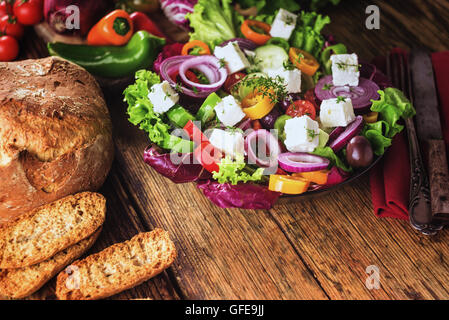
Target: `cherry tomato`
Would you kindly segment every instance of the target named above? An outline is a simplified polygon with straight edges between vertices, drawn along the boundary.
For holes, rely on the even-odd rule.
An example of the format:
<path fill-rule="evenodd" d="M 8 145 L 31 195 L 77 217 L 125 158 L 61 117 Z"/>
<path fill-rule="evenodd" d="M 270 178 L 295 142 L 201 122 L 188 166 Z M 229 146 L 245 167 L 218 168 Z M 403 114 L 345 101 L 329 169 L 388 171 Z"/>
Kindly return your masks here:
<path fill-rule="evenodd" d="M 4 16 L 5 15 L 11 15 L 13 11 L 12 9 L 12 5 L 9 2 L 5 1 L 0 1 L 0 17 Z"/>
<path fill-rule="evenodd" d="M 0 18 L 0 32 L 1 34 L 13 36 L 14 38 L 19 39 L 24 35 L 24 29 L 23 25 L 19 23 L 15 17 L 6 15 Z"/>
<path fill-rule="evenodd" d="M 43 0 L 16 0 L 13 7 L 13 12 L 16 17 L 21 24 L 26 25 L 33 25 L 38 23 L 42 20 L 43 16 Z"/>
<path fill-rule="evenodd" d="M 14 37 L 7 35 L 0 37 L 0 61 L 11 61 L 15 59 L 18 55 L 19 51 L 19 47 L 18 42 Z"/>
<path fill-rule="evenodd" d="M 195 73 L 189 70 L 187 70 L 185 74 L 188 80 L 189 80 L 196 83 L 200 83 L 200 81 L 196 75 L 195 74 Z M 178 79 L 179 75 L 179 71 L 175 71 L 174 73 L 170 75 L 170 77 L 173 81 L 177 82 L 182 81 Z"/>
<path fill-rule="evenodd" d="M 308 115 L 313 121 L 316 117 L 316 110 L 314 106 L 310 101 L 304 100 L 297 100 L 287 109 L 286 114 L 292 117 L 299 117 L 304 115 Z"/>
<path fill-rule="evenodd" d="M 228 76 L 224 84 L 224 89 L 227 93 L 231 93 L 232 87 L 243 79 L 246 75 L 245 73 L 241 72 L 237 72 Z"/>
<path fill-rule="evenodd" d="M 255 130 L 263 129 L 263 128 L 259 120 L 253 120 L 252 123 L 252 129 Z"/>

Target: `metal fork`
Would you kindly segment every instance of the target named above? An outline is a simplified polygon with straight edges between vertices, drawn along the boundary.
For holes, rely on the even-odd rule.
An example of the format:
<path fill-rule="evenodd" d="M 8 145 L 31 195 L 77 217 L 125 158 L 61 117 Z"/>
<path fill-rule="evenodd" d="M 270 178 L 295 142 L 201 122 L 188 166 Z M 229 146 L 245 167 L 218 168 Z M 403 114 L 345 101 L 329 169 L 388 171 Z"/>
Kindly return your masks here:
<path fill-rule="evenodd" d="M 443 227 L 432 221 L 432 215 L 430 199 L 430 190 L 429 181 L 421 155 L 421 151 L 415 128 L 414 122 L 412 118 L 407 118 L 405 122 L 408 137 L 411 169 L 410 193 L 409 196 L 409 218 L 411 226 L 425 235 L 434 235 Z M 411 74 L 408 65 L 408 55 L 396 52 L 389 54 L 387 61 L 387 75 L 392 81 L 394 86 L 403 91 L 406 96 L 413 102 Z"/>

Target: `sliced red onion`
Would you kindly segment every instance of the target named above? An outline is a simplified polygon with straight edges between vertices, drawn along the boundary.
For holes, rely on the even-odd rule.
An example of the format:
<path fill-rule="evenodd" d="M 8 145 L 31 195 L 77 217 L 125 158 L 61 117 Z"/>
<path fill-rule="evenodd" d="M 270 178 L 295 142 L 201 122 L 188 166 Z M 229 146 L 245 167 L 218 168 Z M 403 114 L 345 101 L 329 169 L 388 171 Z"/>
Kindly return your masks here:
<path fill-rule="evenodd" d="M 210 93 L 219 89 L 223 84 L 227 77 L 227 72 L 225 68 L 221 67 L 219 61 L 216 57 L 207 55 L 203 56 L 195 56 L 188 55 L 184 56 L 175 56 L 168 58 L 161 63 L 160 68 L 161 77 L 175 87 L 179 86 L 171 76 L 178 71 L 184 85 L 180 86 L 179 91 L 186 95 L 197 98 L 206 98 Z M 198 84 L 187 79 L 185 72 L 190 68 L 196 69 L 204 74 L 211 84 L 207 85 Z"/>
<path fill-rule="evenodd" d="M 283 153 L 278 156 L 279 166 L 284 170 L 292 173 L 303 172 L 318 171 L 327 169 L 330 163 L 328 159 L 319 156 L 306 153 L 300 153 L 286 152 L 288 153 Z"/>
<path fill-rule="evenodd" d="M 355 113 L 359 114 L 367 112 L 372 104 L 371 100 L 378 100 L 379 96 L 378 92 L 380 89 L 376 83 L 370 80 L 363 78 L 359 78 L 359 86 L 333 86 L 332 75 L 328 75 L 319 80 L 315 88 L 315 96 L 321 101 L 334 98 L 340 96 L 351 99 Z"/>
<path fill-rule="evenodd" d="M 228 43 L 233 42 L 237 42 L 239 46 L 239 47 L 242 51 L 246 50 L 250 50 L 251 51 L 255 50 L 258 46 L 257 44 L 250 40 L 245 38 L 235 38 L 225 41 L 221 44 L 218 46 L 222 47 L 226 46 Z"/>
<path fill-rule="evenodd" d="M 329 135 L 328 143 L 330 143 L 332 142 L 345 131 L 345 127 L 336 127 Z"/>
<path fill-rule="evenodd" d="M 248 118 L 248 119 L 243 120 L 237 127 L 242 130 L 245 131 L 251 128 L 251 126 L 252 120 Z"/>
<path fill-rule="evenodd" d="M 270 167 L 277 164 L 277 159 L 281 151 L 281 149 L 278 140 L 268 131 L 263 129 L 259 129 L 250 133 L 245 140 L 245 151 L 247 152 L 248 158 L 251 162 L 249 163 L 255 163 L 263 167 Z"/>
<path fill-rule="evenodd" d="M 335 140 L 331 142 L 329 146 L 333 149 L 334 153 L 340 150 L 345 146 L 348 144 L 348 143 L 352 138 L 360 133 L 363 127 L 363 117 L 361 116 L 357 116 L 355 120 L 348 125 L 345 129 Z"/>

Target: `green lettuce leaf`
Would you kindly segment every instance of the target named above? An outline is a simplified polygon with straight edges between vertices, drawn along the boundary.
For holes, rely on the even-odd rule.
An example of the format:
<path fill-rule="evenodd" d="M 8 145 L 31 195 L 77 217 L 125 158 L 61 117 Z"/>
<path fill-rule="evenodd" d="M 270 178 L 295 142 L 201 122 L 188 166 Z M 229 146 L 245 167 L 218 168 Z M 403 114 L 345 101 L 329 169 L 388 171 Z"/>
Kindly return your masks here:
<path fill-rule="evenodd" d="M 392 138 L 403 130 L 404 126 L 398 123 L 400 119 L 404 119 L 412 117 L 416 114 L 415 110 L 411 103 L 399 89 L 389 87 L 382 91 L 383 90 L 378 91 L 380 99 L 376 101 L 372 100 L 371 111 L 378 112 L 379 114 L 379 121 L 365 124 L 362 134 L 364 136 L 369 140 L 373 148 L 373 152 L 378 156 L 383 154 L 386 148 L 390 146 L 392 142 Z"/>
<path fill-rule="evenodd" d="M 190 35 L 190 40 L 200 40 L 208 44 L 212 50 L 218 45 L 227 40 L 237 37 L 238 33 L 237 29 L 238 23 L 242 23 L 242 18 L 231 6 L 232 0 L 199 0 L 197 4 L 194 7 L 194 12 L 186 15 L 186 17 L 190 22 L 190 26 L 194 31 Z"/>
<path fill-rule="evenodd" d="M 256 181 L 260 181 L 262 178 L 264 170 L 263 168 L 258 168 L 254 173 L 250 174 L 244 171 L 246 166 L 243 154 L 237 155 L 235 160 L 233 160 L 228 156 L 227 156 L 221 160 L 220 164 L 218 164 L 219 168 L 219 172 L 214 172 L 212 177 L 216 180 L 221 184 L 229 182 L 233 185 L 235 185 L 241 182 Z"/>
<path fill-rule="evenodd" d="M 279 0 L 275 1 L 261 0 L 239 0 L 234 2 L 238 3 L 244 9 L 252 7 L 256 7 L 259 14 L 269 15 L 273 15 L 276 11 L 282 8 L 291 12 L 295 12 L 300 10 L 300 5 L 294 0 Z"/>
<path fill-rule="evenodd" d="M 320 156 L 330 160 L 331 164 L 330 167 L 335 166 L 347 172 L 352 172 L 353 170 L 351 166 L 350 166 L 336 154 L 335 153 L 330 147 L 318 147 L 312 152 L 310 153 L 312 154 Z"/>
<path fill-rule="evenodd" d="M 192 142 L 176 136 L 171 135 L 169 131 L 171 128 L 168 124 L 164 122 L 160 115 L 156 114 L 153 110 L 153 106 L 148 97 L 149 90 L 153 85 L 161 82 L 159 76 L 153 72 L 145 70 L 138 70 L 135 75 L 136 79 L 135 83 L 127 87 L 124 92 L 124 101 L 128 103 L 127 113 L 128 113 L 130 122 L 148 133 L 149 137 L 152 142 L 165 149 L 182 152 L 189 152 L 192 150 L 193 146 Z"/>

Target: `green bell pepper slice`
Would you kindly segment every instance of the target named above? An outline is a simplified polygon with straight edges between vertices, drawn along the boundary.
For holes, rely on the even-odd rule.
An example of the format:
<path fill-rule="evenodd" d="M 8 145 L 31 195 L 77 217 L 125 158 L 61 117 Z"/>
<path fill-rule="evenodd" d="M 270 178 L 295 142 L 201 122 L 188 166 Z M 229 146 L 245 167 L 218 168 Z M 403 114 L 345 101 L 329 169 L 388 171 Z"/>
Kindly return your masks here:
<path fill-rule="evenodd" d="M 189 120 L 195 121 L 195 117 L 188 111 L 180 105 L 176 105 L 170 109 L 166 114 L 171 123 L 175 126 L 183 129 Z"/>
<path fill-rule="evenodd" d="M 207 97 L 201 106 L 196 115 L 196 120 L 200 121 L 203 126 L 214 119 L 216 115 L 215 111 L 214 110 L 215 106 L 221 101 L 221 98 L 214 92 Z"/>
<path fill-rule="evenodd" d="M 81 66 L 94 75 L 109 78 L 117 78 L 133 75 L 137 70 L 149 68 L 154 62 L 160 50 L 165 43 L 165 39 L 154 36 L 145 31 L 139 31 L 134 34 L 126 45 L 122 46 L 96 46 L 69 44 L 58 42 L 48 43 L 47 46 L 50 55 L 62 57 Z"/>
<path fill-rule="evenodd" d="M 274 127 L 275 130 L 277 130 L 277 133 L 280 140 L 283 141 L 286 139 L 285 130 L 284 132 L 285 123 L 287 120 L 292 118 L 291 116 L 287 115 L 280 115 L 275 122 Z"/>

